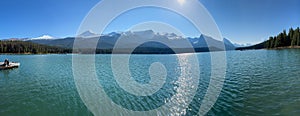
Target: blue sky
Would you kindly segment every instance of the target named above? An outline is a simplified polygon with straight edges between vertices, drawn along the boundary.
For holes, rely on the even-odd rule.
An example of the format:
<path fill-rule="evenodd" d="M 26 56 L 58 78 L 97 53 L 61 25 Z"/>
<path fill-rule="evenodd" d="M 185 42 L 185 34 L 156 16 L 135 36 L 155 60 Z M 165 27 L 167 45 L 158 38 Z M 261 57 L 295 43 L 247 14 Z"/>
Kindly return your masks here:
<path fill-rule="evenodd" d="M 204 5 L 214 18 L 223 36 L 234 42 L 241 43 L 255 43 L 260 42 L 266 39 L 271 35 L 275 35 L 284 29 L 300 26 L 300 0 L 199 0 Z M 76 33 L 83 19 L 93 6 L 99 2 L 99 0 L 0 0 L 0 14 L 1 18 L 0 23 L 0 39 L 12 38 L 37 37 L 46 34 L 56 37 L 61 37 L 74 36 Z M 197 32 L 187 20 L 169 11 L 161 9 L 142 8 L 123 14 L 112 22 L 106 30 L 106 32 L 115 31 L 123 31 L 129 28 L 138 22 L 155 21 L 167 23 L 177 28 L 188 36 L 198 36 L 199 32 Z M 133 13 L 141 18 L 135 17 L 134 20 L 127 18 L 133 16 Z"/>

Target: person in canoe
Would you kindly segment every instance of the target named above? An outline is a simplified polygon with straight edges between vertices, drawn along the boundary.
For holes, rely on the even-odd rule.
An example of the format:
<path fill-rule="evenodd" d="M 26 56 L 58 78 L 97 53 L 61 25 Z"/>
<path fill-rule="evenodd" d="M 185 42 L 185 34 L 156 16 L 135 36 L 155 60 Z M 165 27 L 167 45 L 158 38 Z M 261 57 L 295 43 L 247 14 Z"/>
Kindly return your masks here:
<path fill-rule="evenodd" d="M 0 65 L 3 66 L 9 66 L 9 60 L 7 59 L 5 59 L 4 64 Z"/>

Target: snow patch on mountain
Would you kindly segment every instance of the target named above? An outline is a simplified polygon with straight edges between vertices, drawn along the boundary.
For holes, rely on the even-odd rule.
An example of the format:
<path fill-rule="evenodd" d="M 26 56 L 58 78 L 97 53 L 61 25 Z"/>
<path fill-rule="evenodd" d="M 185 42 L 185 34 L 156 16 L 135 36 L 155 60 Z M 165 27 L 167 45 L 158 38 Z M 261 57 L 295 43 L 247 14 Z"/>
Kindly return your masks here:
<path fill-rule="evenodd" d="M 56 38 L 49 35 L 42 35 L 42 36 L 34 38 L 30 38 L 26 40 L 45 40 L 56 39 Z"/>
<path fill-rule="evenodd" d="M 234 46 L 237 47 L 244 47 L 251 46 L 253 44 L 247 43 L 244 44 L 234 43 Z"/>

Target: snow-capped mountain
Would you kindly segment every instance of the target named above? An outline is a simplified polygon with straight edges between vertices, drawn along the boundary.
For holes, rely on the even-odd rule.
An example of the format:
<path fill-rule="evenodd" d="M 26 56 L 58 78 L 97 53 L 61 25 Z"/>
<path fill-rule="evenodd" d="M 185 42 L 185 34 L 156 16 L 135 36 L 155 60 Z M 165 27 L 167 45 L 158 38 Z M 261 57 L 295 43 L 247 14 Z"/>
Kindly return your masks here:
<path fill-rule="evenodd" d="M 111 37 L 121 34 L 116 32 L 110 32 L 112 33 L 104 34 L 106 36 L 110 36 Z"/>
<path fill-rule="evenodd" d="M 234 43 L 234 46 L 237 47 L 245 47 L 253 45 L 249 43 L 244 44 Z"/>
<path fill-rule="evenodd" d="M 181 36 L 177 35 L 174 33 L 157 33 L 160 35 L 168 37 L 170 39 L 185 39 Z"/>
<path fill-rule="evenodd" d="M 87 31 L 81 34 L 77 42 L 81 44 L 78 45 L 83 48 L 91 48 L 95 47 L 95 43 L 97 43 L 97 49 L 113 49 L 118 41 L 118 44 L 117 48 L 124 49 L 130 48 L 136 45 L 140 45 L 146 40 L 153 41 L 143 45 L 143 47 L 150 48 L 161 48 L 166 47 L 165 45 L 157 44 L 157 42 L 163 43 L 167 43 L 170 48 L 213 48 L 216 50 L 224 50 L 224 47 L 222 48 L 225 44 L 225 50 L 235 50 L 235 47 L 229 40 L 225 39 L 222 41 L 217 40 L 211 37 L 204 35 L 197 37 L 192 38 L 179 36 L 174 33 L 156 33 L 151 30 L 146 30 L 144 31 L 137 31 L 133 32 L 129 31 L 125 32 L 113 32 L 106 34 L 99 35 L 90 31 Z M 71 48 L 73 47 L 74 40 L 77 38 L 73 37 L 57 39 L 50 39 L 50 37 L 45 36 L 43 37 L 49 39 L 42 39 L 40 38 L 36 40 L 34 39 L 30 41 L 32 42 L 49 45 L 56 46 Z"/>
<path fill-rule="evenodd" d="M 77 36 L 77 37 L 81 37 L 86 38 L 93 37 L 100 36 L 100 34 L 95 33 L 90 30 L 89 30 L 87 31 L 86 31 Z"/>
<path fill-rule="evenodd" d="M 5 39 L 3 40 L 16 41 L 24 41 L 39 40 L 51 40 L 58 39 L 49 35 L 41 35 L 43 36 L 32 38 L 13 38 Z"/>
<path fill-rule="evenodd" d="M 225 38 L 223 38 L 223 41 L 227 50 L 228 49 L 234 50 L 236 47 L 231 41 Z"/>
<path fill-rule="evenodd" d="M 229 40 L 225 39 L 223 41 L 219 41 L 211 37 L 204 35 L 199 36 L 201 37 L 191 38 L 185 38 L 181 36 L 179 36 L 174 33 L 156 33 L 151 30 L 147 30 L 143 31 L 139 31 L 135 32 L 127 31 L 129 32 L 124 32 L 113 38 L 106 38 L 100 37 L 99 48 L 103 48 L 105 45 L 105 48 L 111 48 L 116 47 L 122 49 L 130 48 L 141 44 L 145 42 L 145 40 L 150 41 L 153 43 L 149 42 L 148 44 L 144 44 L 143 47 L 146 47 L 151 48 L 149 47 L 157 48 L 166 47 L 161 45 L 155 43 L 155 45 L 153 42 L 167 43 L 168 44 L 170 48 L 202 48 L 213 47 L 219 50 L 224 50 L 224 46 L 223 48 L 221 47 L 225 45 L 225 49 L 227 50 L 233 50 L 236 48 L 235 47 Z M 118 46 L 114 46 L 118 41 Z M 109 42 L 111 46 L 107 46 Z M 111 34 L 110 34 L 106 36 L 111 36 Z"/>
<path fill-rule="evenodd" d="M 34 38 L 30 38 L 26 40 L 45 40 L 56 39 L 56 38 L 49 35 L 42 35 L 42 36 Z"/>

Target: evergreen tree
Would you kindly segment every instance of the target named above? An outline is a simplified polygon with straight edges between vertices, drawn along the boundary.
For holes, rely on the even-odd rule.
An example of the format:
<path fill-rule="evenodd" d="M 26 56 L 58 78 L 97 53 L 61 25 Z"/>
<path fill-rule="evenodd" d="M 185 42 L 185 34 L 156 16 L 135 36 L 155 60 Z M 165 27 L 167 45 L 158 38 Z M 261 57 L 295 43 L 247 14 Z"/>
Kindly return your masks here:
<path fill-rule="evenodd" d="M 276 39 L 275 42 L 275 46 L 273 47 L 281 47 L 281 45 L 283 41 L 283 39 L 282 34 L 279 34 Z"/>
<path fill-rule="evenodd" d="M 299 33 L 295 32 L 292 37 L 291 47 L 292 46 L 297 46 L 297 38 L 298 34 Z"/>
<path fill-rule="evenodd" d="M 296 34 L 295 38 L 297 42 L 296 41 L 297 44 L 295 45 L 300 46 L 300 31 L 299 27 L 298 27 L 295 32 Z"/>
<path fill-rule="evenodd" d="M 271 44 L 270 48 L 274 48 L 275 47 L 275 43 L 276 37 L 272 37 Z"/>
<path fill-rule="evenodd" d="M 291 28 L 289 29 L 288 38 L 290 42 L 289 44 L 292 46 L 294 46 L 292 44 L 292 40 L 294 31 L 293 28 Z"/>
<path fill-rule="evenodd" d="M 284 30 L 282 34 L 282 36 L 283 40 L 282 38 L 283 41 L 281 46 L 290 46 L 290 41 L 286 32 L 286 30 Z"/>

